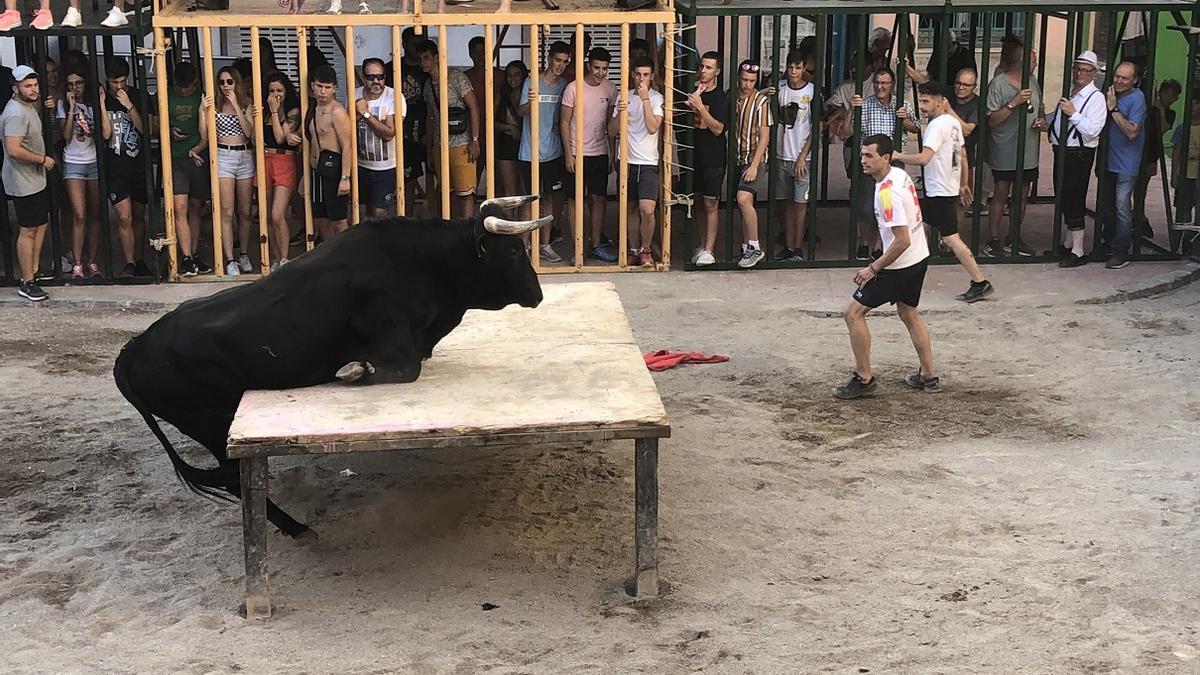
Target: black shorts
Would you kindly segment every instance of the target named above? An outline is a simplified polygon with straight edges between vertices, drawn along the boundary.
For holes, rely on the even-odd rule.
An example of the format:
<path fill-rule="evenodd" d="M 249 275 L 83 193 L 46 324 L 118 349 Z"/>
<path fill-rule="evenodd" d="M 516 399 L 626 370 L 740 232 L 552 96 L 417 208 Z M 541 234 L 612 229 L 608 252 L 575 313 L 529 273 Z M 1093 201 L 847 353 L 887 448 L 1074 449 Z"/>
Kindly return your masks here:
<path fill-rule="evenodd" d="M 932 197 L 925 197 L 920 200 L 921 212 L 924 222 L 936 228 L 940 237 L 946 237 L 958 234 L 958 214 L 957 197 L 943 196 L 936 196 Z"/>
<path fill-rule="evenodd" d="M 585 195 L 590 195 L 607 197 L 608 193 L 609 163 L 608 155 L 600 156 L 583 156 L 583 177 Z M 568 199 L 573 199 L 575 195 L 575 174 L 568 172 L 565 177 L 564 190 Z"/>
<path fill-rule="evenodd" d="M 109 202 L 114 205 L 130 198 L 135 202 L 143 205 L 148 203 L 146 177 L 142 163 L 135 159 L 123 159 L 119 161 L 110 161 L 107 167 L 106 179 Z"/>
<path fill-rule="evenodd" d="M 554 159 L 539 162 L 539 177 L 540 187 L 539 194 L 547 194 L 563 190 L 566 178 L 565 161 L 561 156 Z M 525 185 L 532 186 L 532 163 L 528 161 L 520 161 L 525 181 Z"/>
<path fill-rule="evenodd" d="M 182 157 L 172 157 L 172 172 L 173 194 L 177 196 L 187 195 L 191 199 L 201 201 L 207 201 L 211 198 L 210 183 L 210 176 L 208 166 L 198 167 L 190 157 L 184 156 Z"/>
<path fill-rule="evenodd" d="M 425 151 L 424 143 L 405 138 L 404 143 L 404 163 L 405 179 L 408 180 L 416 179 L 424 175 Z"/>
<path fill-rule="evenodd" d="M 719 200 L 721 198 L 726 168 L 722 167 L 701 167 L 696 170 L 695 179 L 696 180 L 695 191 L 702 196 L 705 197 Z"/>
<path fill-rule="evenodd" d="M 395 202 L 396 188 L 396 169 L 374 170 L 359 167 L 358 171 L 360 203 L 375 209 L 388 209 Z"/>
<path fill-rule="evenodd" d="M 657 201 L 662 186 L 660 168 L 656 165 L 650 165 L 628 164 L 628 193 L 630 199 L 635 198 L 639 200 L 650 200 Z"/>
<path fill-rule="evenodd" d="M 23 228 L 35 228 L 48 224 L 49 198 L 47 188 L 30 195 L 21 197 L 9 196 L 14 206 L 18 225 Z"/>
<path fill-rule="evenodd" d="M 914 308 L 918 306 L 928 265 L 928 257 L 919 263 L 900 269 L 885 269 L 853 293 L 853 298 L 860 304 L 873 309 L 887 303 L 895 304 L 899 302 Z"/>
<path fill-rule="evenodd" d="M 326 178 L 319 175 L 313 170 L 310 177 L 313 192 L 312 203 L 312 218 L 317 219 L 327 219 L 333 221 L 347 220 L 348 215 L 349 195 L 338 195 L 338 180 Z"/>
<path fill-rule="evenodd" d="M 1016 181 L 1016 170 L 1000 170 L 992 168 L 993 181 L 1002 182 L 1012 183 Z M 1027 184 L 1036 182 L 1039 176 L 1038 167 L 1026 169 L 1022 172 L 1022 181 Z"/>

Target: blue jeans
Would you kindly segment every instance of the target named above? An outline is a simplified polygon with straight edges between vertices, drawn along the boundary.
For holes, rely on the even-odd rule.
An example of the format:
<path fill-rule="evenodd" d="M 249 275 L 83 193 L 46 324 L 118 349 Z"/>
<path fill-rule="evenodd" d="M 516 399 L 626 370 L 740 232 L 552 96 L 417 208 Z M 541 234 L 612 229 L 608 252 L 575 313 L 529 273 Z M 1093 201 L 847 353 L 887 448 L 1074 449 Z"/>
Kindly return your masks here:
<path fill-rule="evenodd" d="M 1132 237 L 1133 223 L 1133 195 L 1138 176 L 1128 176 L 1106 171 L 1106 183 L 1111 190 L 1108 194 L 1112 195 L 1103 216 L 1104 224 L 1104 237 L 1110 244 L 1112 257 L 1128 258 Z"/>

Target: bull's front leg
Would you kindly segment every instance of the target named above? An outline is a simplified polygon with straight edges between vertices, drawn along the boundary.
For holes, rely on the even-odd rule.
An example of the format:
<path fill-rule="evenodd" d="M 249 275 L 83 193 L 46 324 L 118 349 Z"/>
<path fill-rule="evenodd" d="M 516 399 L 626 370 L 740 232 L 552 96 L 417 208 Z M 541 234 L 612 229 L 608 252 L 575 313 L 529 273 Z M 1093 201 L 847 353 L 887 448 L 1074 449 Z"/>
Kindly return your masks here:
<path fill-rule="evenodd" d="M 407 383 L 415 381 L 419 376 L 421 368 L 421 362 L 418 357 L 413 363 L 389 363 L 385 361 L 353 361 L 346 364 L 336 372 L 336 377 L 343 382 L 361 384 L 398 383 Z"/>

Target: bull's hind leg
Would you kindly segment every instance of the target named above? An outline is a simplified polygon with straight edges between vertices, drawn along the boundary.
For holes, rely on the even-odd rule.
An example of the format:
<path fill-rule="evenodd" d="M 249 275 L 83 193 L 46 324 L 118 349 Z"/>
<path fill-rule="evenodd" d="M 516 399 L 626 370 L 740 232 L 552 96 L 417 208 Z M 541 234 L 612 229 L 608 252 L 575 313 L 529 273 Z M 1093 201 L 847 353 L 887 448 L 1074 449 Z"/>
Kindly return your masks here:
<path fill-rule="evenodd" d="M 273 524 L 284 534 L 295 539 L 304 536 L 315 536 L 315 532 L 305 525 L 296 520 L 276 505 L 271 499 L 267 497 L 266 504 L 267 518 Z M 226 490 L 238 499 L 242 499 L 240 484 L 232 486 L 225 486 Z"/>

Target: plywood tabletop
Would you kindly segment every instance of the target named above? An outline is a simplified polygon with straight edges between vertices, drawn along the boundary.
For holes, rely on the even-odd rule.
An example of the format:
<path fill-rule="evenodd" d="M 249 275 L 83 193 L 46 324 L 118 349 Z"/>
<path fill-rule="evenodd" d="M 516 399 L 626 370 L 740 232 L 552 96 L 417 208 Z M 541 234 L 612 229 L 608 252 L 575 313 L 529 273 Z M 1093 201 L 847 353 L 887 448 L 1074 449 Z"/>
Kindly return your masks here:
<path fill-rule="evenodd" d="M 497 312 L 468 311 L 462 324 L 438 345 L 416 382 L 407 384 L 355 386 L 338 383 L 300 389 L 246 392 L 229 433 L 229 455 L 233 458 L 270 454 L 295 454 L 521 442 L 669 436 L 670 429 L 663 405 L 632 334 L 619 298 L 611 282 L 581 282 L 544 285 L 545 301 L 535 310 L 513 307 Z"/>

